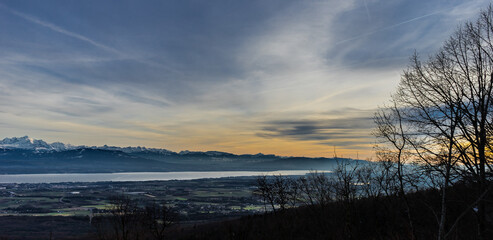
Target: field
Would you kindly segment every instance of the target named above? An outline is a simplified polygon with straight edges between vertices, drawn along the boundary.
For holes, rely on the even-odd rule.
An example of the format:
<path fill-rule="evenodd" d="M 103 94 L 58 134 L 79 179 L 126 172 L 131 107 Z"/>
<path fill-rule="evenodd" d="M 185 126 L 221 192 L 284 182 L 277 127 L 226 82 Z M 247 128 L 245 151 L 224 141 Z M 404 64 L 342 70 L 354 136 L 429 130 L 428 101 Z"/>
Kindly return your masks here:
<path fill-rule="evenodd" d="M 203 220 L 196 214 L 210 213 L 222 216 L 231 214 L 236 216 L 242 212 L 250 213 L 261 210 L 261 202 L 252 196 L 254 178 L 250 177 L 207 179 L 181 181 L 158 181 L 136 182 L 108 182 L 86 183 L 28 184 L 0 184 L 0 216 L 87 216 L 99 212 L 104 212 L 110 205 L 109 200 L 112 196 L 125 195 L 144 203 L 155 201 L 160 202 L 164 201 L 169 205 L 177 208 L 185 220 Z"/>
<path fill-rule="evenodd" d="M 165 201 L 168 206 L 172 206 L 179 212 L 181 225 L 187 225 L 237 217 L 257 213 L 264 210 L 263 203 L 252 194 L 256 177 L 236 177 L 232 178 L 204 179 L 181 181 L 114 182 L 34 184 L 0 184 L 0 222 L 5 223 L 0 226 L 0 237 L 7 236 L 11 239 L 15 239 L 15 236 L 47 236 L 51 234 L 66 236 L 71 234 L 70 228 L 77 225 L 79 229 L 78 233 L 90 234 L 92 230 L 89 222 L 91 217 L 97 214 L 104 214 L 111 205 L 109 200 L 112 196 L 125 195 L 138 201 L 143 205 L 154 201 L 159 202 Z M 64 224 L 70 221 L 74 224 Z"/>

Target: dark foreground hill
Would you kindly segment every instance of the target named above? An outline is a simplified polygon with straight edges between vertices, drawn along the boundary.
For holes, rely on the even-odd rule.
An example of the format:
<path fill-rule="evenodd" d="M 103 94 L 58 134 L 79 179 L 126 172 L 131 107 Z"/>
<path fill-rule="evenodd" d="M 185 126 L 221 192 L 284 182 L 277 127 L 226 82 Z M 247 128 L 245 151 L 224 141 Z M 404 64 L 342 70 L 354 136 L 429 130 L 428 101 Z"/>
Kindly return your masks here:
<path fill-rule="evenodd" d="M 409 204 L 413 228 L 411 228 L 408 213 L 401 197 L 396 195 L 356 199 L 349 201 L 333 201 L 323 205 L 317 204 L 291 208 L 224 221 L 203 223 L 195 222 L 179 222 L 166 228 L 165 239 L 311 239 L 437 239 L 438 220 L 437 215 L 440 208 L 440 192 L 436 190 L 426 190 L 407 194 L 406 198 Z M 100 238 L 99 230 L 106 230 L 111 234 L 114 229 L 109 224 L 108 229 L 101 228 L 97 221 L 93 220 L 91 225 L 88 215 L 84 217 L 38 216 L 0 216 L 0 239 L 50 239 L 50 235 L 55 239 L 116 239 L 114 238 Z M 464 183 L 459 183 L 449 189 L 450 199 L 448 206 L 447 224 L 446 228 L 448 232 L 447 239 L 451 240 L 468 239 L 479 239 L 477 233 L 477 220 L 474 203 L 475 198 L 470 186 Z M 143 224 L 139 218 L 133 218 L 134 215 L 125 215 L 128 223 L 135 225 L 143 225 L 137 235 L 141 239 L 157 239 L 150 236 L 149 225 Z M 493 226 L 490 220 L 486 227 L 488 236 L 493 236 Z M 488 219 L 493 217 L 493 209 L 488 208 Z M 491 194 L 485 198 L 489 202 L 493 201 Z M 121 214 L 117 214 L 115 219 L 120 219 Z M 120 222 L 115 222 L 117 227 Z"/>
<path fill-rule="evenodd" d="M 170 239 L 304 239 L 308 240 L 319 239 L 431 239 L 437 239 L 438 221 L 437 216 L 440 204 L 440 193 L 436 190 L 427 190 L 406 195 L 409 203 L 414 232 L 410 226 L 408 215 L 401 198 L 397 196 L 359 199 L 352 202 L 337 201 L 324 205 L 311 205 L 258 215 L 250 216 L 228 221 L 212 223 L 180 229 L 169 233 Z M 451 199 L 447 220 L 447 229 L 455 224 L 455 228 L 450 232 L 446 239 L 479 239 L 477 235 L 477 219 L 473 208 L 468 209 L 469 205 L 474 202 L 470 188 L 463 184 L 458 184 L 450 189 Z M 491 221 L 487 228 L 489 236 L 493 236 L 493 227 Z M 490 195 L 487 200 L 492 202 L 493 196 Z M 490 212 L 489 217 L 493 217 L 493 212 Z"/>

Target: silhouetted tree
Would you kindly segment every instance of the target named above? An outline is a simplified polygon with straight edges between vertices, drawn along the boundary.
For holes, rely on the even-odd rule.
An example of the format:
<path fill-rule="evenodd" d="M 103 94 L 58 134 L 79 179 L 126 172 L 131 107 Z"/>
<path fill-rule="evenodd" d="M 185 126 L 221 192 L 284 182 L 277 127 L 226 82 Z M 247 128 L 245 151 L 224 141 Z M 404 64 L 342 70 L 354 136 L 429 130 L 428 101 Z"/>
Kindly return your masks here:
<path fill-rule="evenodd" d="M 378 164 L 373 163 L 369 163 L 362 166 L 359 166 L 356 170 L 356 174 L 357 182 L 360 187 L 361 191 L 360 196 L 370 198 L 378 198 L 382 195 L 384 191 L 382 190 L 380 182 L 381 176 L 383 171 L 379 173 Z"/>
<path fill-rule="evenodd" d="M 175 209 L 167 206 L 165 202 L 158 204 L 155 201 L 145 207 L 145 217 L 144 221 L 146 226 L 149 230 L 154 239 L 159 240 L 164 240 L 166 237 L 166 230 L 172 225 L 179 221 L 178 214 Z"/>
<path fill-rule="evenodd" d="M 129 196 L 123 195 L 112 196 L 109 200 L 111 204 L 110 208 L 106 211 L 96 215 L 93 219 L 92 223 L 95 228 L 98 239 L 105 240 L 151 239 L 162 240 L 166 238 L 166 234 L 169 227 L 178 221 L 178 213 L 172 208 L 166 206 L 165 202 L 158 203 L 154 202 L 149 203 L 144 207 L 140 207 L 139 201 L 132 199 Z"/>
<path fill-rule="evenodd" d="M 447 235 L 446 225 L 447 213 L 447 189 L 455 181 L 456 173 L 460 173 L 463 178 L 471 181 L 476 189 L 477 205 L 465 211 L 477 211 L 478 229 L 478 236 L 481 240 L 492 233 L 486 216 L 488 203 L 484 199 L 492 187 L 488 175 L 492 170 L 493 99 L 493 11 L 491 5 L 488 9 L 481 11 L 479 18 L 473 22 L 468 22 L 459 27 L 444 44 L 442 48 L 425 62 L 421 62 L 417 54 L 412 55 L 410 67 L 403 74 L 397 91 L 392 97 L 392 106 L 380 109 L 376 114 L 375 120 L 377 124 L 376 134 L 386 148 L 380 148 L 380 156 L 392 155 L 390 158 L 397 163 L 397 176 L 399 180 L 399 195 L 404 196 L 403 157 L 412 162 L 418 162 L 441 176 L 439 187 L 441 191 L 440 215 L 438 227 L 438 239 L 444 239 Z M 452 232 L 453 227 L 447 230 Z"/>
<path fill-rule="evenodd" d="M 334 190 L 333 186 L 334 186 L 333 182 L 329 179 L 325 173 L 321 173 L 316 171 L 312 171 L 305 177 L 300 177 L 297 181 L 300 194 L 300 199 L 303 203 L 311 205 L 317 205 L 323 207 L 333 200 Z"/>
<path fill-rule="evenodd" d="M 136 239 L 140 235 L 142 235 L 142 225 L 137 223 L 143 222 L 143 209 L 138 207 L 138 202 L 125 195 L 117 195 L 110 198 L 111 207 L 109 209 L 109 216 L 108 220 L 112 230 L 113 239 L 121 240 Z"/>
<path fill-rule="evenodd" d="M 278 205 L 281 210 L 284 210 L 289 202 L 290 201 L 291 183 L 287 177 L 280 174 L 275 176 L 272 184 L 270 185 L 274 194 L 275 203 Z"/>
<path fill-rule="evenodd" d="M 276 194 L 274 190 L 273 184 L 269 181 L 266 175 L 263 175 L 256 178 L 256 189 L 253 193 L 261 197 L 264 203 L 264 209 L 266 212 L 268 203 L 271 207 L 272 210 L 275 214 L 276 210 L 275 206 L 276 202 Z"/>
<path fill-rule="evenodd" d="M 289 178 L 287 179 L 288 191 L 288 201 L 291 207 L 297 207 L 302 201 L 302 194 L 300 185 L 298 180 L 297 179 Z"/>

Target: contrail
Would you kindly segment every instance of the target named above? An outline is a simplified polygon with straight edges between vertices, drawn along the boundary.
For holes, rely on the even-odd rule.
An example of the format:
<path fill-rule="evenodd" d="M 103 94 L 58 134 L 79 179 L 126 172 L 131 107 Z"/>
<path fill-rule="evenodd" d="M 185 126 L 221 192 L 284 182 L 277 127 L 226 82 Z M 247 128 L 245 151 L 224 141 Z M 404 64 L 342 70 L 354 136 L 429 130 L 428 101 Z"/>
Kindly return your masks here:
<path fill-rule="evenodd" d="M 6 9 L 15 15 L 31 22 L 50 29 L 51 30 L 65 35 L 70 37 L 75 38 L 88 43 L 104 50 L 118 54 L 120 54 L 120 52 L 119 51 L 115 49 L 102 44 L 95 41 L 82 35 L 66 30 L 54 24 L 40 20 L 36 18 L 31 16 L 14 10 L 0 3 L 0 7 L 2 7 Z"/>
<path fill-rule="evenodd" d="M 368 18 L 369 21 L 371 21 L 371 19 L 369 11 L 366 0 L 364 0 L 364 3 L 366 11 Z"/>
<path fill-rule="evenodd" d="M 379 29 L 363 34 L 350 38 L 340 41 L 334 44 L 336 45 L 350 41 L 354 40 L 371 35 L 376 33 L 379 32 L 391 29 L 404 24 L 408 23 L 424 18 L 441 13 L 444 10 L 440 11 L 439 11 L 428 14 L 418 17 L 408 20 L 402 22 L 386 27 Z"/>
<path fill-rule="evenodd" d="M 0 8 L 5 8 L 11 13 L 26 20 L 39 25 L 50 29 L 51 30 L 65 35 L 85 42 L 104 50 L 116 54 L 120 57 L 128 58 L 128 55 L 116 49 L 97 42 L 89 38 L 74 32 L 69 31 L 63 28 L 51 23 L 44 21 L 38 19 L 32 16 L 19 12 L 8 7 L 0 3 Z M 170 71 L 182 73 L 166 65 L 160 64 L 149 60 L 132 58 L 134 60 L 138 62 L 150 65 L 156 67 L 163 68 Z"/>

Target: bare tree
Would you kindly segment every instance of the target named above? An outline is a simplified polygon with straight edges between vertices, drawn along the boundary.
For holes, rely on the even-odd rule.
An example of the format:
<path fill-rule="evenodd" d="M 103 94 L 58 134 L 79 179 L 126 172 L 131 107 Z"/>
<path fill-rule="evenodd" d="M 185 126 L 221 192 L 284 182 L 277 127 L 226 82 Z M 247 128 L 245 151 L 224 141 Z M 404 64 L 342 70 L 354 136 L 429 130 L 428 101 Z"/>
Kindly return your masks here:
<path fill-rule="evenodd" d="M 272 186 L 275 197 L 274 196 L 275 202 L 277 205 L 278 203 L 280 210 L 284 210 L 289 202 L 290 198 L 290 182 L 288 178 L 280 174 L 275 176 L 274 175 L 274 180 L 272 184 L 270 185 Z"/>
<path fill-rule="evenodd" d="M 306 177 L 302 177 L 298 179 L 298 185 L 300 189 L 300 193 L 302 194 L 303 201 L 313 206 L 317 205 L 323 207 L 333 200 L 333 195 L 334 191 L 333 187 L 334 185 L 332 181 L 328 178 L 326 174 L 315 171 L 311 171 Z"/>
<path fill-rule="evenodd" d="M 362 192 L 358 195 L 365 197 L 375 199 L 380 197 L 384 191 L 382 190 L 381 186 L 380 181 L 383 171 L 381 172 L 376 168 L 378 165 L 374 163 L 366 163 L 366 164 L 357 168 L 356 172 L 357 184 L 362 187 L 360 188 Z"/>
<path fill-rule="evenodd" d="M 145 207 L 145 224 L 149 230 L 154 239 L 159 240 L 164 240 L 166 236 L 166 231 L 171 225 L 175 224 L 178 220 L 178 214 L 173 208 L 166 206 L 165 201 L 159 204 L 155 201 Z"/>
<path fill-rule="evenodd" d="M 271 208 L 274 213 L 276 212 L 276 206 L 275 208 L 276 200 L 276 193 L 275 193 L 273 185 L 269 181 L 266 175 L 263 175 L 256 178 L 256 189 L 253 193 L 261 197 L 264 203 L 264 210 L 267 211 L 267 204 L 270 204 Z"/>
<path fill-rule="evenodd" d="M 453 177 L 452 172 L 457 163 L 462 157 L 461 151 L 464 147 L 458 150 L 456 146 L 460 136 L 458 132 L 459 124 L 463 116 L 460 106 L 461 102 L 461 85 L 451 84 L 450 73 L 447 67 L 451 65 L 444 53 L 439 52 L 423 66 L 416 53 L 411 59 L 411 68 L 404 72 L 397 94 L 394 97 L 394 103 L 402 109 L 406 109 L 399 117 L 408 127 L 408 134 L 413 135 L 413 138 L 408 138 L 408 143 L 414 148 L 415 158 L 429 167 L 432 171 L 436 171 L 442 175 L 441 192 L 441 206 L 438 235 L 438 239 L 444 239 L 447 202 L 447 189 L 450 185 Z"/>
<path fill-rule="evenodd" d="M 110 223 L 112 226 L 115 239 L 121 240 L 134 239 L 141 235 L 140 226 L 138 223 L 142 221 L 142 209 L 138 208 L 138 202 L 124 195 L 119 195 L 111 198 L 110 201 L 111 205 L 110 212 Z"/>
<path fill-rule="evenodd" d="M 137 239 L 144 234 L 144 229 L 142 223 L 144 220 L 144 210 L 138 207 L 138 202 L 124 195 L 117 195 L 110 198 L 111 207 L 109 208 L 107 213 L 98 214 L 93 221 L 93 224 L 96 228 L 97 234 L 99 239 L 113 239 L 120 240 Z"/>
<path fill-rule="evenodd" d="M 382 154 L 381 152 L 377 152 L 377 156 L 379 153 L 378 160 L 374 164 L 374 174 L 373 179 L 380 193 L 384 194 L 387 197 L 393 196 L 397 195 L 398 191 L 398 186 L 397 181 L 395 175 L 395 169 L 393 159 L 389 158 L 388 154 Z"/>
<path fill-rule="evenodd" d="M 374 133 L 375 135 L 382 145 L 377 145 L 377 155 L 381 160 L 383 162 L 388 162 L 390 167 L 395 167 L 396 170 L 394 175 L 397 180 L 397 192 L 399 197 L 403 200 L 410 229 L 411 239 L 414 239 L 414 224 L 412 218 L 409 204 L 405 192 L 406 190 L 404 166 L 409 160 L 409 145 L 410 135 L 404 121 L 402 111 L 398 106 L 396 101 L 393 101 L 393 106 L 381 109 L 376 112 L 374 119 L 377 127 Z"/>
<path fill-rule="evenodd" d="M 288 178 L 287 181 L 289 191 L 288 192 L 288 201 L 291 207 L 297 207 L 300 202 L 301 204 L 302 198 L 301 193 L 301 189 L 298 179 Z"/>
<path fill-rule="evenodd" d="M 426 62 L 422 63 L 417 54 L 412 55 L 410 67 L 403 73 L 397 92 L 392 96 L 392 107 L 380 109 L 375 118 L 377 125 L 376 136 L 383 140 L 384 146 L 391 146 L 385 150 L 394 154 L 400 186 L 400 196 L 404 193 L 401 159 L 404 156 L 414 162 L 419 162 L 440 175 L 441 207 L 438 234 L 438 239 L 444 239 L 446 234 L 447 204 L 447 189 L 453 182 L 457 172 L 470 179 L 476 188 L 478 225 L 478 235 L 480 239 L 485 239 L 487 233 L 486 220 L 487 203 L 484 199 L 491 186 L 487 176 L 492 169 L 491 162 L 493 123 L 493 10 L 491 6 L 481 12 L 477 21 L 464 23 L 444 44 L 442 48 Z"/>
<path fill-rule="evenodd" d="M 357 162 L 342 161 L 338 161 L 337 166 L 334 170 L 332 182 L 334 186 L 335 196 L 336 200 L 341 201 L 345 203 L 351 203 L 356 199 L 357 195 L 357 172 L 359 167 Z"/>
<path fill-rule="evenodd" d="M 266 175 L 257 177 L 256 183 L 257 187 L 253 194 L 260 196 L 264 202 L 265 211 L 268 203 L 275 214 L 277 208 L 284 210 L 289 206 L 293 207 L 297 206 L 298 201 L 302 201 L 301 198 L 302 189 L 298 181 L 288 177 L 280 175 L 276 175 L 269 179 Z"/>

